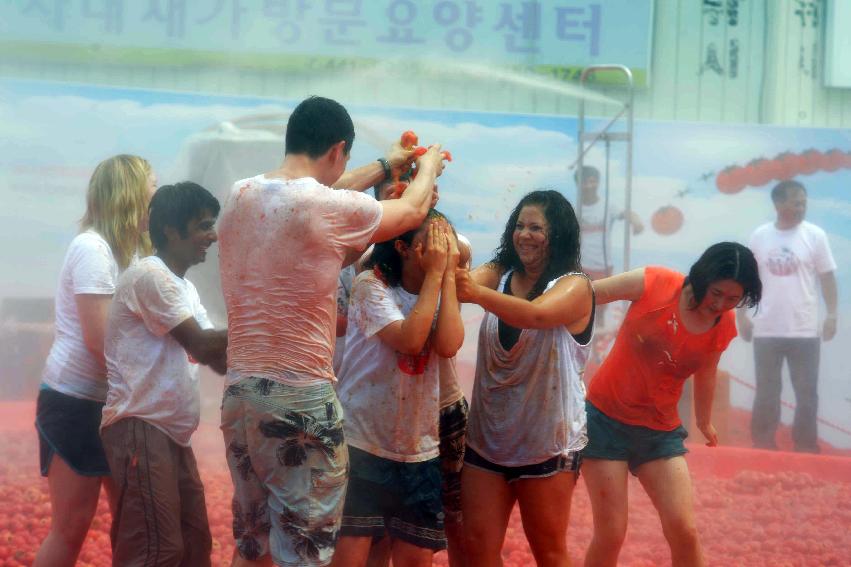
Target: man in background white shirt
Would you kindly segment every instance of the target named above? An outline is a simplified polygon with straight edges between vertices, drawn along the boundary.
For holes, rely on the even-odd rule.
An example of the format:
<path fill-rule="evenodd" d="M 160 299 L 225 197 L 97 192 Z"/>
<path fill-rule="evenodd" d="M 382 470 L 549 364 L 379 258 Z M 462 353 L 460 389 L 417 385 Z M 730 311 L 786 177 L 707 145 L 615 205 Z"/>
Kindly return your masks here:
<path fill-rule="evenodd" d="M 792 434 L 795 451 L 819 453 L 817 426 L 819 357 L 821 340 L 830 341 L 836 333 L 837 313 L 837 286 L 835 276 L 836 265 L 824 229 L 805 221 L 807 193 L 803 185 L 796 180 L 786 180 L 774 187 L 771 195 L 777 214 L 776 221 L 757 227 L 748 243 L 758 262 L 763 291 L 759 308 L 751 321 L 743 309 L 738 311 L 740 334 L 747 342 L 753 338 L 756 382 L 756 392 L 752 414 L 751 431 L 754 448 L 777 449 L 775 435 L 780 419 L 780 405 L 782 385 L 781 371 L 784 359 L 788 365 L 796 403 Z M 826 306 L 826 316 L 819 332 L 819 287 Z"/>

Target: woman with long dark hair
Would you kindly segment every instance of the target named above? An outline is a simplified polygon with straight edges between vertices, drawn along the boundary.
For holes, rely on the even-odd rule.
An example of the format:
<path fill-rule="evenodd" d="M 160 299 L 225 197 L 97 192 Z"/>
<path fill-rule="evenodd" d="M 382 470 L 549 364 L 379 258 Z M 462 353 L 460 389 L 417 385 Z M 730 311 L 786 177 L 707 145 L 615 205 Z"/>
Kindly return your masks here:
<path fill-rule="evenodd" d="M 525 195 L 510 216 L 493 260 L 469 273 L 460 269 L 457 279 L 459 300 L 480 304 L 486 311 L 480 330 L 474 387 L 467 432 L 467 447 L 462 475 L 462 507 L 469 565 L 487 567 L 501 565 L 500 554 L 511 509 L 518 502 L 526 536 L 538 566 L 569 566 L 566 538 L 572 493 L 579 473 L 580 453 L 586 442 L 583 373 L 592 335 L 594 302 L 590 279 L 581 271 L 579 226 L 572 205 L 558 192 L 544 189 Z"/>
<path fill-rule="evenodd" d="M 692 491 L 683 442 L 687 434 L 676 411 L 685 380 L 694 374 L 694 402 L 697 426 L 711 447 L 717 444 L 717 434 L 710 421 L 718 361 L 737 331 L 733 309 L 740 306 L 756 307 L 760 299 L 762 287 L 755 258 L 749 249 L 738 243 L 724 242 L 708 247 L 686 275 L 661 267 L 642 268 L 593 282 L 599 304 L 625 299 L 631 303 L 611 351 L 590 382 L 587 405 L 589 443 L 583 452 L 583 471 L 593 510 L 594 535 L 584 561 L 587 567 L 615 566 L 627 530 L 628 472 L 637 476 L 660 515 L 663 531 L 670 546 L 673 566 L 697 566 L 704 565 L 692 508 Z"/>

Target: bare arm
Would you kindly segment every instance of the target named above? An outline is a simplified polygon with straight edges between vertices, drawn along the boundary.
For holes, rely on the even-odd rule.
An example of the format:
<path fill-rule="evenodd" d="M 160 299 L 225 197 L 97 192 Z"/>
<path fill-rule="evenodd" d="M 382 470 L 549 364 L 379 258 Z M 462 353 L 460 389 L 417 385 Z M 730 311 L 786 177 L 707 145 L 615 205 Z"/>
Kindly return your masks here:
<path fill-rule="evenodd" d="M 364 191 L 385 180 L 385 170 L 379 160 L 346 172 L 331 186 L 337 189 L 347 189 L 359 191 Z M 391 175 L 398 175 L 406 165 L 411 162 L 413 151 L 404 149 L 397 140 L 390 148 L 385 156 L 391 168 Z"/>
<path fill-rule="evenodd" d="M 363 191 L 372 187 L 385 179 L 385 172 L 380 162 L 376 161 L 351 170 L 345 171 L 337 181 L 332 186 L 332 188 L 339 189 L 345 189 L 357 191 Z"/>
<path fill-rule="evenodd" d="M 440 356 L 446 358 L 452 358 L 462 346 L 464 339 L 464 327 L 456 292 L 455 272 L 461 256 L 456 238 L 447 227 L 447 239 L 448 251 L 446 267 L 443 277 L 440 296 L 440 303 L 433 344 L 436 353 Z"/>
<path fill-rule="evenodd" d="M 835 336 L 837 321 L 837 302 L 838 295 L 837 288 L 837 284 L 834 271 L 831 271 L 820 275 L 821 288 L 826 306 L 827 314 L 824 325 L 822 337 L 825 341 L 829 341 Z"/>
<path fill-rule="evenodd" d="M 81 327 L 84 344 L 91 355 L 97 360 L 100 365 L 105 366 L 104 345 L 105 333 L 108 310 L 112 298 L 111 294 L 80 294 L 75 296 L 75 301 Z"/>
<path fill-rule="evenodd" d="M 596 296 L 596 304 L 601 305 L 620 300 L 635 301 L 639 299 L 644 291 L 644 268 L 638 268 L 617 275 L 594 281 L 593 285 Z"/>
<path fill-rule="evenodd" d="M 591 287 L 586 278 L 577 276 L 562 278 L 547 292 L 531 301 L 506 294 L 475 283 L 465 272 L 461 271 L 458 275 L 459 296 L 466 300 L 476 303 L 494 314 L 507 324 L 519 328 L 547 329 L 563 325 L 573 332 L 585 327 L 591 314 Z"/>
<path fill-rule="evenodd" d="M 722 352 L 717 352 L 712 357 L 694 376 L 694 399 L 695 415 L 698 427 L 708 441 L 707 446 L 713 447 L 718 445 L 717 434 L 714 427 L 711 423 L 711 416 L 716 384 L 717 368 Z"/>
<path fill-rule="evenodd" d="M 752 340 L 753 332 L 753 323 L 747 314 L 747 307 L 740 307 L 736 309 L 736 317 L 739 334 L 744 341 L 749 342 Z"/>
<path fill-rule="evenodd" d="M 170 333 L 187 352 L 198 362 L 209 366 L 218 373 L 224 375 L 226 371 L 227 330 L 202 329 L 194 317 L 190 317 L 172 329 Z"/>
<path fill-rule="evenodd" d="M 395 350 L 404 354 L 417 354 L 422 351 L 431 332 L 448 255 L 445 229 L 438 222 L 432 221 L 429 225 L 425 246 L 415 248 L 416 260 L 423 268 L 425 275 L 416 303 L 404 320 L 392 322 L 377 333 L 378 337 Z"/>
<path fill-rule="evenodd" d="M 470 271 L 470 276 L 475 283 L 490 289 L 496 289 L 505 270 L 493 263 L 486 263 Z"/>
<path fill-rule="evenodd" d="M 419 227 L 425 218 L 432 201 L 432 195 L 436 178 L 442 171 L 442 159 L 439 145 L 429 147 L 428 151 L 417 160 L 419 174 L 409 185 L 400 198 L 379 202 L 383 209 L 382 217 L 378 228 L 371 239 L 372 242 L 382 242 Z"/>

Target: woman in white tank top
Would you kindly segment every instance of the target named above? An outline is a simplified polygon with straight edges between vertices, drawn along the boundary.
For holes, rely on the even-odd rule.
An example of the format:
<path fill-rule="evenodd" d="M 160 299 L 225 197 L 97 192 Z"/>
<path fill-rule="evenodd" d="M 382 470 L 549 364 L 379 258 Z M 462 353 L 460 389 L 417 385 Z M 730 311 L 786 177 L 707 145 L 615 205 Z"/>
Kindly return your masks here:
<path fill-rule="evenodd" d="M 459 299 L 479 304 L 487 311 L 480 329 L 475 381 L 467 433 L 467 448 L 462 476 L 462 509 L 470 566 L 501 565 L 500 554 L 509 517 L 515 502 L 519 504 L 525 532 L 538 565 L 569 566 L 566 538 L 571 498 L 578 474 L 581 449 L 586 445 L 583 374 L 592 333 L 594 302 L 590 280 L 581 272 L 579 227 L 572 205 L 557 191 L 533 191 L 524 197 L 511 214 L 494 259 L 470 273 L 460 271 L 457 278 Z"/>

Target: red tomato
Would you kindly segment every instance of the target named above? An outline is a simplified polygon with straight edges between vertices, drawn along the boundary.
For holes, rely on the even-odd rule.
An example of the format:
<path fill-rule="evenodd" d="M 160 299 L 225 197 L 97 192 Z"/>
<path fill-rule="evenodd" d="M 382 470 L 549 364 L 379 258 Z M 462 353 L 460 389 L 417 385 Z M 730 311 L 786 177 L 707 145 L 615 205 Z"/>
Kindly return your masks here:
<path fill-rule="evenodd" d="M 661 235 L 669 235 L 678 231 L 682 226 L 684 218 L 682 211 L 678 208 L 674 206 L 663 206 L 653 213 L 651 220 L 651 225 L 655 232 Z"/>
<path fill-rule="evenodd" d="M 778 155 L 774 160 L 778 163 L 777 172 L 777 176 L 774 178 L 780 181 L 790 179 L 798 175 L 799 161 L 798 156 L 789 152 L 785 152 Z"/>
<path fill-rule="evenodd" d="M 822 153 L 814 149 L 809 149 L 800 155 L 801 159 L 802 159 L 800 167 L 800 174 L 809 175 L 819 170 L 822 162 Z"/>
<path fill-rule="evenodd" d="M 410 130 L 403 132 L 400 139 L 400 143 L 404 149 L 410 149 L 414 146 L 418 144 L 418 137 L 413 131 Z"/>
<path fill-rule="evenodd" d="M 752 161 L 747 165 L 750 169 L 750 177 L 748 183 L 750 185 L 756 187 L 764 185 L 770 182 L 774 177 L 774 169 L 769 161 L 761 158 Z"/>
<path fill-rule="evenodd" d="M 732 194 L 739 192 L 744 188 L 744 184 L 740 183 L 734 174 L 739 168 L 735 166 L 731 166 L 724 169 L 716 175 L 716 186 L 721 193 Z"/>
<path fill-rule="evenodd" d="M 830 172 L 834 172 L 842 167 L 844 159 L 844 153 L 836 148 L 822 154 L 821 169 Z"/>

